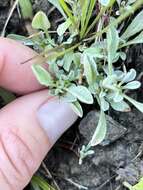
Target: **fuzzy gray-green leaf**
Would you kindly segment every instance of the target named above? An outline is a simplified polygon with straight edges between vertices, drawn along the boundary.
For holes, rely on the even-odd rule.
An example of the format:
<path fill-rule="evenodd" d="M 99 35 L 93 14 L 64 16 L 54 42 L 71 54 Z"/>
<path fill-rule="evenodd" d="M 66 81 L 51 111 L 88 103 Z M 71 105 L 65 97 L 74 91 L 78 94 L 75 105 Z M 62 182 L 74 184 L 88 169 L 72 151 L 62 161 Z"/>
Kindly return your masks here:
<path fill-rule="evenodd" d="M 88 104 L 92 104 L 93 102 L 93 97 L 89 90 L 84 86 L 80 85 L 78 86 L 71 86 L 71 87 L 67 89 L 67 91 L 77 98 L 82 102 Z"/>
<path fill-rule="evenodd" d="M 93 83 L 93 77 L 94 79 L 93 75 L 92 66 L 88 57 L 85 53 L 83 56 L 82 63 L 83 61 L 84 70 L 84 74 L 86 78 L 89 85 Z"/>
<path fill-rule="evenodd" d="M 100 2 L 102 6 L 108 6 L 110 2 L 110 0 L 99 0 L 99 2 Z"/>
<path fill-rule="evenodd" d="M 143 43 L 143 32 L 141 32 L 137 37 L 127 42 L 123 45 L 123 47 L 128 46 L 135 44 L 138 44 Z"/>
<path fill-rule="evenodd" d="M 111 102 L 111 106 L 114 110 L 123 112 L 127 112 L 131 111 L 131 109 L 129 105 L 124 101 L 120 101 L 122 102 Z"/>
<path fill-rule="evenodd" d="M 67 52 L 64 56 L 63 63 L 63 67 L 68 73 L 70 71 L 71 65 L 74 58 L 74 55 L 72 51 L 71 52 Z"/>
<path fill-rule="evenodd" d="M 124 95 L 125 99 L 126 99 L 131 103 L 140 111 L 143 113 L 143 103 L 138 102 L 135 100 L 126 95 Z"/>
<path fill-rule="evenodd" d="M 65 18 L 67 18 L 66 13 L 65 15 L 64 11 L 61 6 L 59 0 L 48 0 L 53 6 L 54 4 L 54 8 L 55 6 L 64 17 Z"/>
<path fill-rule="evenodd" d="M 53 84 L 53 80 L 49 72 L 46 70 L 41 66 L 36 64 L 37 65 L 33 65 L 32 68 L 33 71 L 37 79 L 40 83 L 41 84 L 47 86 L 51 86 Z"/>
<path fill-rule="evenodd" d="M 114 59 L 116 55 L 117 49 L 118 51 L 119 41 L 119 37 L 118 32 L 115 27 L 111 26 L 108 31 L 107 34 L 107 44 L 108 60 L 108 65 L 109 73 L 112 74 L 113 68 L 112 64 Z"/>
<path fill-rule="evenodd" d="M 74 101 L 71 105 L 72 108 L 75 113 L 80 117 L 84 116 L 83 115 L 83 111 L 81 106 L 79 102 L 77 100 L 75 103 Z"/>
<path fill-rule="evenodd" d="M 76 102 L 77 100 L 77 98 L 71 94 L 67 92 L 62 98 L 64 102 L 65 101 L 69 103 Z"/>
<path fill-rule="evenodd" d="M 143 17 L 143 9 L 135 18 L 127 28 L 121 37 L 122 39 L 126 40 L 136 34 L 142 30 L 143 30 L 143 21 L 142 23 Z"/>
<path fill-rule="evenodd" d="M 100 98 L 101 105 L 100 105 L 102 110 L 104 111 L 108 111 L 109 109 L 109 104 L 104 98 Z"/>
<path fill-rule="evenodd" d="M 133 81 L 128 83 L 122 88 L 125 89 L 132 89 L 130 90 L 138 89 L 141 85 L 142 84 L 138 81 Z"/>
<path fill-rule="evenodd" d="M 64 34 L 68 28 L 69 28 L 72 23 L 69 17 L 66 21 L 58 26 L 57 31 L 58 35 L 60 36 L 64 35 Z"/>
<path fill-rule="evenodd" d="M 126 83 L 134 80 L 136 76 L 136 74 L 137 74 L 135 69 L 130 69 L 129 72 L 128 71 L 122 81 L 122 83 Z"/>
<path fill-rule="evenodd" d="M 51 26 L 49 21 L 48 18 L 44 12 L 40 11 L 34 16 L 32 23 L 32 27 L 35 29 L 40 29 L 46 31 L 51 27 L 49 26 Z"/>
<path fill-rule="evenodd" d="M 104 112 L 102 111 L 101 110 L 99 121 L 97 127 L 93 136 L 90 142 L 91 146 L 95 146 L 101 143 L 104 139 L 106 135 L 107 130 L 106 117 Z"/>

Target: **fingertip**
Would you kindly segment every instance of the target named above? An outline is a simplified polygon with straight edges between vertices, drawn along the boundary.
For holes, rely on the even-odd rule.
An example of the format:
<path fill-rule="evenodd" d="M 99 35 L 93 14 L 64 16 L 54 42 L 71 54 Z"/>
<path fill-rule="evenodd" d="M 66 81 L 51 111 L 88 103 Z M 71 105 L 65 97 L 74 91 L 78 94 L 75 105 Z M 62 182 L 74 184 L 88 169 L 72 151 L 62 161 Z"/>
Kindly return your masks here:
<path fill-rule="evenodd" d="M 42 88 L 42 87 L 37 81 L 32 71 L 31 66 L 33 63 L 34 65 L 34 60 L 32 60 L 31 57 L 32 58 L 38 55 L 36 52 L 20 43 L 10 39 L 0 37 L 0 86 L 17 93 L 20 94 L 24 94 L 36 91 Z M 26 62 L 26 63 L 25 64 L 21 64 L 22 62 Z M 27 62 L 25 61 L 29 60 L 31 58 L 31 60 Z"/>

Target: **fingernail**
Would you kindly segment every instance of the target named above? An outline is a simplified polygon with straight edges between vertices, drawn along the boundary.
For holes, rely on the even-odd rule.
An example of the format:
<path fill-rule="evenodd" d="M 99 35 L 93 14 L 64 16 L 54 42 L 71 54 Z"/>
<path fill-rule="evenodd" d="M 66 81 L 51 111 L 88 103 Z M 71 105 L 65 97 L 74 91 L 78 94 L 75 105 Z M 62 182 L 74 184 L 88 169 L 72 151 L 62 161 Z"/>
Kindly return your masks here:
<path fill-rule="evenodd" d="M 58 99 L 52 99 L 54 100 L 50 100 L 39 108 L 37 116 L 41 126 L 45 131 L 46 132 L 51 143 L 52 144 L 54 144 L 63 133 L 76 121 L 77 117 L 78 116 L 74 113 L 69 104 L 62 101 Z"/>

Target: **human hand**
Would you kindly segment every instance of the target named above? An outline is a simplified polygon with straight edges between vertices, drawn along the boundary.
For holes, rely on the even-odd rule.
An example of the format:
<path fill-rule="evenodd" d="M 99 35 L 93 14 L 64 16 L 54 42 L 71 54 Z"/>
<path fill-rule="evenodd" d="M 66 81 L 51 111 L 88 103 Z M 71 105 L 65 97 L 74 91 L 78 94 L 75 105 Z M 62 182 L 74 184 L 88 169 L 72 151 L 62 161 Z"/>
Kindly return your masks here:
<path fill-rule="evenodd" d="M 28 183 L 33 175 L 40 165 L 47 153 L 56 141 L 66 129 L 72 125 L 72 124 L 77 118 L 76 114 L 73 112 L 68 104 L 60 101 L 57 98 L 48 96 L 48 90 L 42 90 L 42 88 L 37 82 L 33 74 L 31 69 L 32 61 L 22 64 L 21 63 L 32 57 L 36 55 L 34 51 L 12 40 L 0 38 L 0 86 L 19 94 L 24 95 L 0 110 L 0 189 L 9 190 L 22 190 Z"/>

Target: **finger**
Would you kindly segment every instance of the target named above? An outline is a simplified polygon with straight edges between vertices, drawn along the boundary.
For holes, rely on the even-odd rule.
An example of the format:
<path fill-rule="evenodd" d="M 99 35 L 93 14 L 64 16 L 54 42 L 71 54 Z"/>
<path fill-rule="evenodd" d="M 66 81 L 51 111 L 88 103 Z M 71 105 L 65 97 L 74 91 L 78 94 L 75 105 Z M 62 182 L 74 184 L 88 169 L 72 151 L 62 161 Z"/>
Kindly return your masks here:
<path fill-rule="evenodd" d="M 0 112 L 0 176 L 3 176 L 0 179 L 0 189 L 9 190 L 18 190 L 22 189 L 27 185 L 30 180 L 32 176 L 38 168 L 41 162 L 47 153 L 55 142 L 61 135 L 77 118 L 75 114 L 67 103 L 64 103 L 57 99 L 49 97 L 46 90 L 34 93 L 18 99 L 2 109 Z"/>
<path fill-rule="evenodd" d="M 38 54 L 31 49 L 27 47 L 26 47 L 19 43 L 13 40 L 4 38 L 0 38 L 0 86 L 10 90 L 17 93 L 24 94 L 40 89 L 42 87 L 38 83 L 33 73 L 32 74 L 31 65 L 33 64 L 34 60 L 29 61 L 24 64 L 20 64 L 23 62 L 37 55 Z"/>

